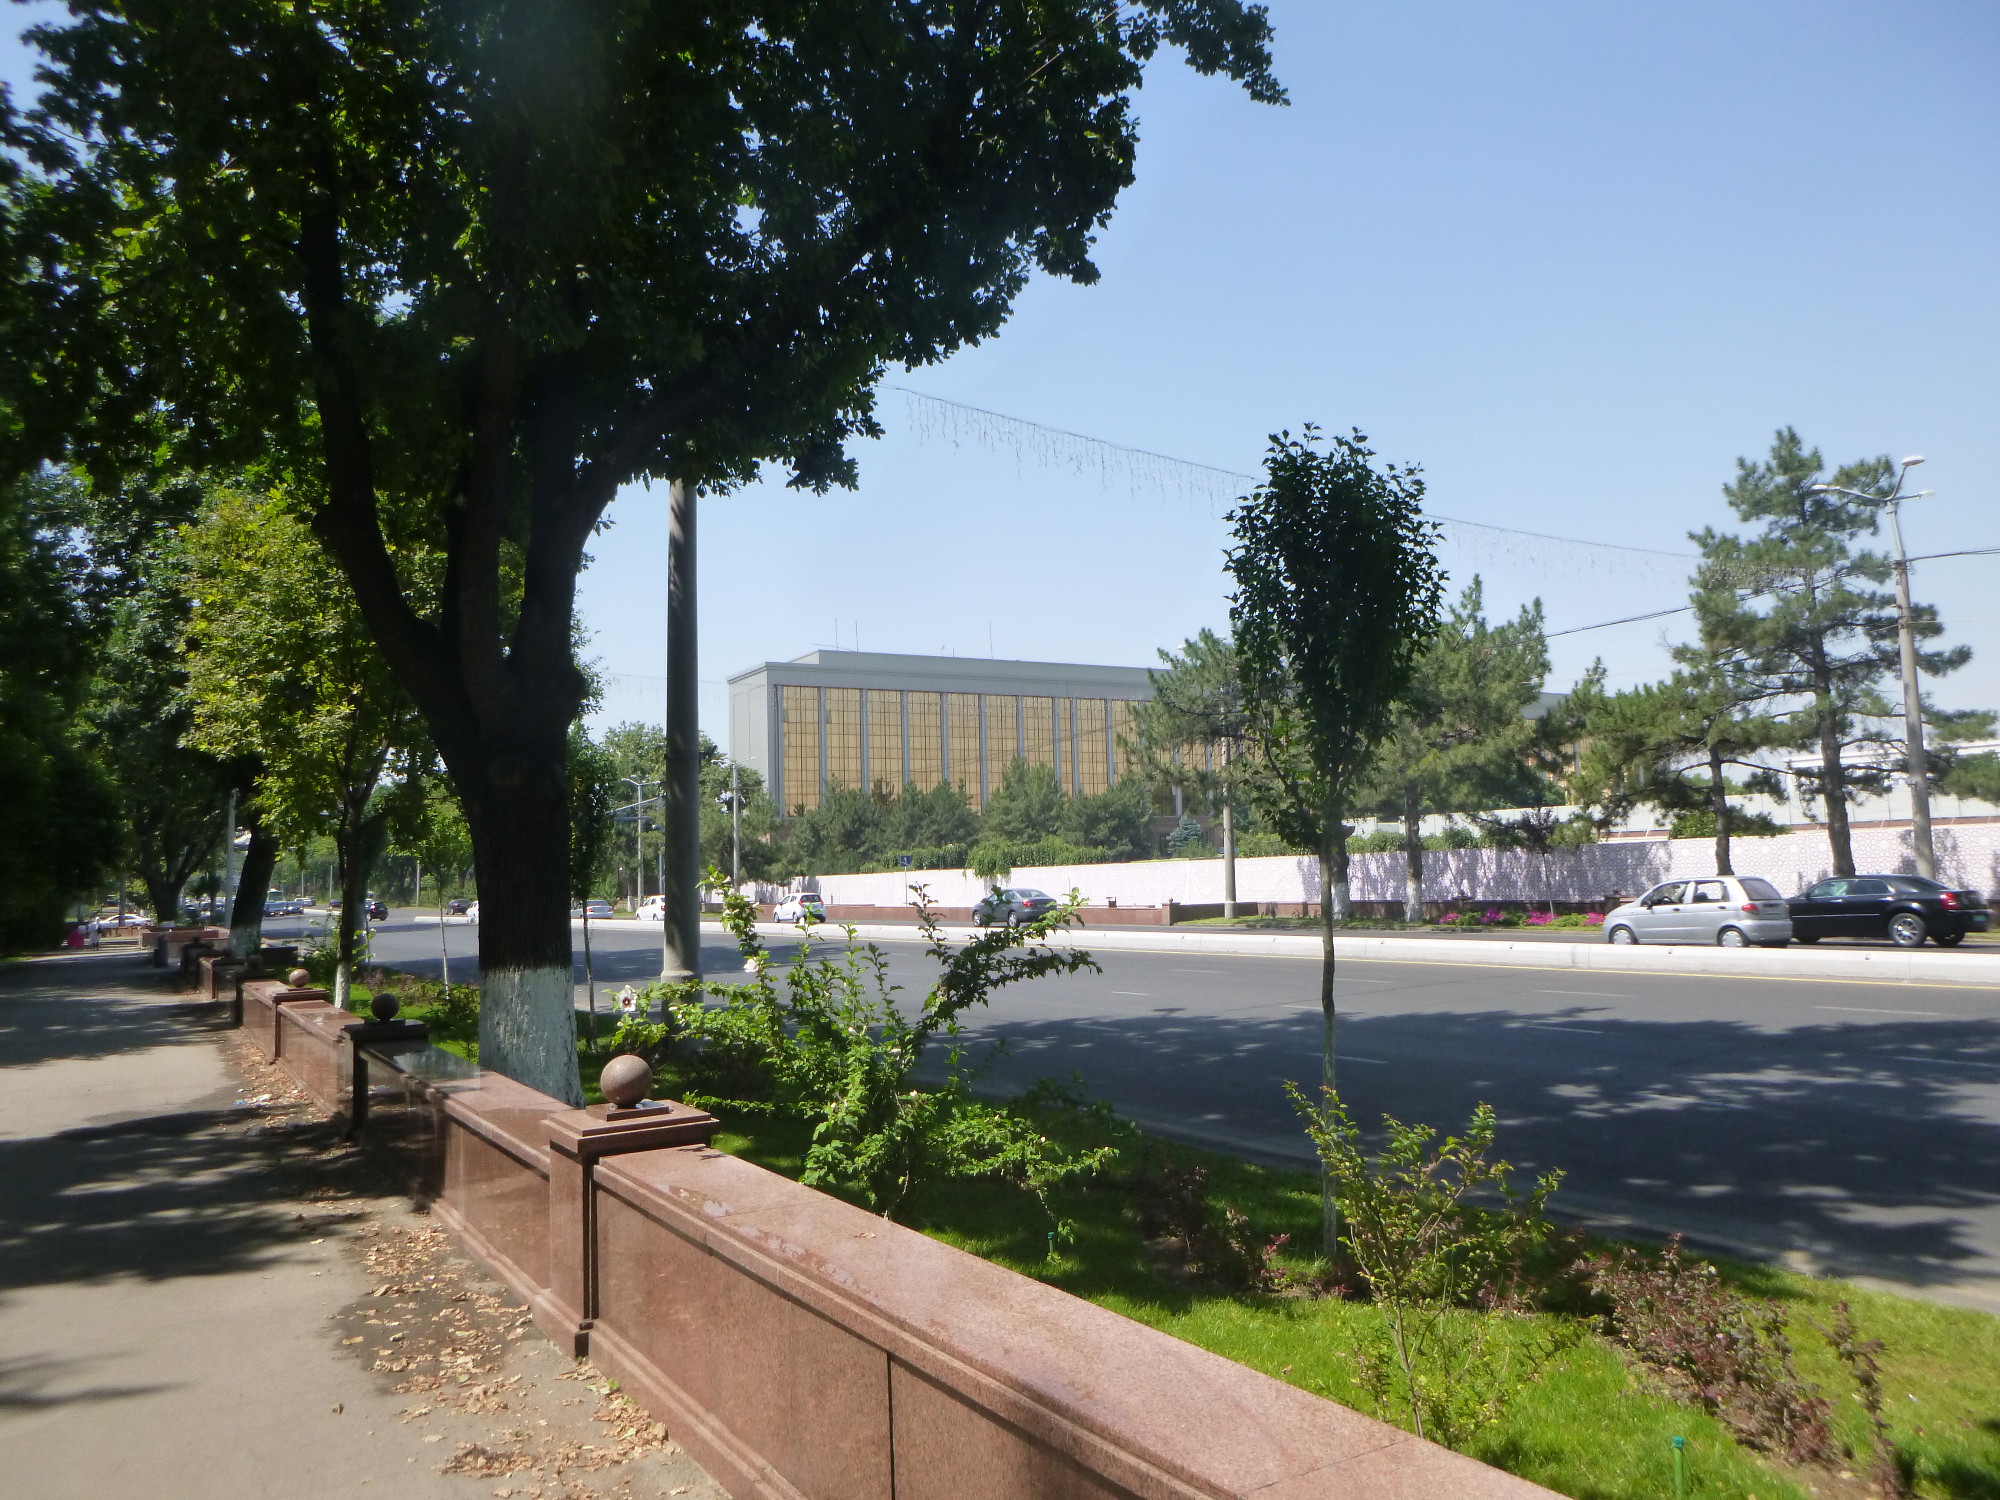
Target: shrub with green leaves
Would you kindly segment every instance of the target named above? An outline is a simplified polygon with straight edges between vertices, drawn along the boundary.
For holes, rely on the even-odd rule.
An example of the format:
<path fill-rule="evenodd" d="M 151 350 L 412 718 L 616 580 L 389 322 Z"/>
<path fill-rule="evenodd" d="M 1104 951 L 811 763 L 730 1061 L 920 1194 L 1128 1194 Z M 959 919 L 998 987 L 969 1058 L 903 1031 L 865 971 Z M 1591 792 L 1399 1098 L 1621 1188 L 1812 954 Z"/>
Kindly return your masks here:
<path fill-rule="evenodd" d="M 958 947 L 947 940 L 926 893 L 919 888 L 918 919 L 940 977 L 910 1014 L 889 979 L 886 953 L 848 932 L 844 944 L 816 952 L 809 945 L 779 979 L 755 930 L 756 908 L 731 890 L 725 897 L 724 924 L 736 938 L 750 977 L 742 982 L 664 997 L 678 1059 L 689 1077 L 716 1091 L 700 1101 L 712 1108 L 797 1112 L 814 1125 L 802 1182 L 852 1191 L 887 1218 L 906 1211 L 923 1184 L 953 1178 L 994 1177 L 1017 1183 L 1047 1207 L 1047 1190 L 1057 1182 L 1095 1172 L 1114 1154 L 1112 1147 L 1072 1149 L 1050 1139 L 1028 1110 L 999 1107 L 971 1097 L 978 1071 L 960 1047 L 961 1014 L 1001 987 L 1096 966 L 1087 953 L 1053 946 L 1050 935 L 1073 921 L 1080 902 L 1077 896 L 1018 928 L 991 930 Z M 912 1076 L 934 1045 L 945 1051 L 945 1081 L 918 1088 Z"/>
<path fill-rule="evenodd" d="M 1382 1415 L 1406 1419 L 1415 1433 L 1457 1448 L 1500 1419 L 1509 1401 L 1554 1356 L 1579 1341 L 1583 1329 L 1568 1318 L 1537 1327 L 1527 1319 L 1526 1268 L 1545 1248 L 1551 1232 L 1542 1211 L 1563 1174 L 1545 1172 L 1525 1194 L 1511 1188 L 1511 1164 L 1489 1158 L 1498 1128 L 1490 1105 L 1478 1105 L 1463 1135 L 1439 1138 L 1433 1127 L 1384 1117 L 1387 1138 L 1379 1155 L 1370 1156 L 1336 1091 L 1326 1088 L 1317 1104 L 1288 1083 L 1339 1204 L 1342 1244 L 1381 1315 L 1381 1328 L 1356 1351 L 1363 1381 Z M 1473 1194 L 1499 1199 L 1497 1210 L 1467 1203 Z"/>

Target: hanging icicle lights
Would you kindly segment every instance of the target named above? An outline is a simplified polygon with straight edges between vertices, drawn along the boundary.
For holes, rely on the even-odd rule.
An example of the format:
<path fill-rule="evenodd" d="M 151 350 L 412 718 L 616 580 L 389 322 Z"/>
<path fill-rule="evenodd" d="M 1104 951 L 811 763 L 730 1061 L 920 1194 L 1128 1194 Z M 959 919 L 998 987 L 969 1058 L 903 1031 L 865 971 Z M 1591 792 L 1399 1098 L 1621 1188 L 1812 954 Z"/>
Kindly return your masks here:
<path fill-rule="evenodd" d="M 1131 495 L 1202 503 L 1212 517 L 1220 514 L 1260 481 L 1256 476 L 1124 445 L 892 385 L 904 397 L 908 421 L 919 443 L 942 441 L 956 447 L 972 444 L 990 451 L 1011 453 L 1016 462 L 1094 477 L 1104 489 L 1123 488 Z M 1504 561 L 1527 570 L 1573 574 L 1580 569 L 1679 584 L 1688 580 L 1701 560 L 1696 554 L 1587 541 L 1431 513 L 1429 517 L 1441 526 L 1445 545 L 1474 563 Z M 1774 580 L 1759 577 L 1740 580 L 1738 587 L 1751 594 L 1764 592 Z"/>

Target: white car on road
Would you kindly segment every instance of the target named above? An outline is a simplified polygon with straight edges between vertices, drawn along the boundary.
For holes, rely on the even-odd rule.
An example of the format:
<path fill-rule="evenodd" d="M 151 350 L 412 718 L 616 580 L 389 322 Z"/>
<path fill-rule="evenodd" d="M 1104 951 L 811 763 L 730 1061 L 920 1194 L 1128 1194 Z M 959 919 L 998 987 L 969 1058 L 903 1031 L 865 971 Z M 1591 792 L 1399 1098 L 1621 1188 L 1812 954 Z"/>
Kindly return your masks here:
<path fill-rule="evenodd" d="M 1770 883 L 1755 876 L 1671 880 L 1608 913 L 1603 924 L 1607 941 L 1615 945 L 1643 942 L 1711 945 L 1785 947 L 1794 935 L 1788 903 Z"/>
<path fill-rule="evenodd" d="M 656 894 L 645 897 L 641 902 L 635 914 L 637 921 L 664 922 L 665 914 L 665 904 L 663 895 Z"/>
<path fill-rule="evenodd" d="M 799 924 L 822 923 L 826 920 L 823 900 L 817 893 L 806 892 L 788 896 L 776 905 L 773 915 L 775 921 Z"/>

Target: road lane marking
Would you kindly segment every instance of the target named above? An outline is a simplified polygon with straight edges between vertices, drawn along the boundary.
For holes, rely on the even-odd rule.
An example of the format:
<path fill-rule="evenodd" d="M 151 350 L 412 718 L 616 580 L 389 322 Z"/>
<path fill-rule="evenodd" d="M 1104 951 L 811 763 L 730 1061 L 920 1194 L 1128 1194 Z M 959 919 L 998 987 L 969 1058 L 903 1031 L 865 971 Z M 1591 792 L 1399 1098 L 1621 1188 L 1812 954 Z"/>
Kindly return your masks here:
<path fill-rule="evenodd" d="M 1173 972 L 1226 976 L 1229 971 L 1221 971 L 1180 967 L 1176 967 Z M 1134 951 L 1146 951 L 1144 950 L 1130 950 Z"/>
<path fill-rule="evenodd" d="M 1111 991 L 1113 995 L 1143 998 L 1151 998 L 1152 996 L 1147 992 Z"/>
<path fill-rule="evenodd" d="M 1532 1022 L 1525 1022 L 1524 1025 L 1538 1029 L 1549 1029 L 1579 1034 L 1603 1035 L 1603 1031 L 1587 1028 L 1563 1026 L 1552 1023 Z"/>
<path fill-rule="evenodd" d="M 1813 1007 L 1817 1010 L 1837 1012 L 1936 1017 L 1942 1017 L 1948 1014 L 1924 1011 L 1866 1007 L 1828 1006 L 1822 1005 Z"/>
<path fill-rule="evenodd" d="M 1579 996 L 1593 998 L 1637 998 L 1629 994 L 1613 992 L 1596 992 L 1565 989 L 1560 990 L 1550 989 L 1535 989 L 1533 993 L 1555 996 Z"/>
<path fill-rule="evenodd" d="M 2000 1064 L 1941 1056 L 1899 1055 L 1898 1060 L 1911 1061 L 1952 1066 L 2000 1070 Z"/>
<path fill-rule="evenodd" d="M 1336 1053 L 1335 1060 L 1336 1066 L 1341 1063 L 1359 1063 L 1375 1065 L 1388 1065 L 1386 1060 Z"/>

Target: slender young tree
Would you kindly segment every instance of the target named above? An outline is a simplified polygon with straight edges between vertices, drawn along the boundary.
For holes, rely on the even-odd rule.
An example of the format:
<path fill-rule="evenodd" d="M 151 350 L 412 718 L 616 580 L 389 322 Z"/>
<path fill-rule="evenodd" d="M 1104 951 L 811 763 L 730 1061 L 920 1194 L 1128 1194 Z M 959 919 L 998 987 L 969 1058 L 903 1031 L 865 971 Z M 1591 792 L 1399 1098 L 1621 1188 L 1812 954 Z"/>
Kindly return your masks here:
<path fill-rule="evenodd" d="M 29 445 L 63 432 L 101 468 L 172 445 L 190 467 L 267 457 L 301 492 L 398 684 L 419 706 L 463 800 L 482 875 L 482 1063 L 565 1099 L 580 1098 L 570 1021 L 567 734 L 589 691 L 574 654 L 574 586 L 586 545 L 621 486 L 657 479 L 688 507 L 780 463 L 812 490 L 855 480 L 846 438 L 876 432 L 871 393 L 887 365 L 920 366 L 996 333 L 1034 270 L 1091 282 L 1091 239 L 1132 177 L 1137 134 L 1130 96 L 1162 45 L 1276 103 L 1265 9 L 1236 0 L 1050 0 L 1027 7 L 938 0 L 753 1 L 730 8 L 642 3 L 260 0 L 193 8 L 157 0 L 78 0 L 72 21 L 30 33 L 47 56 L 48 93 L 14 136 L 28 165 L 0 227 L 40 276 L 8 379 Z M 442 588 L 412 582 L 397 550 L 414 536 L 446 554 Z"/>
<path fill-rule="evenodd" d="M 1346 814 L 1363 783 L 1370 760 L 1438 627 L 1445 577 L 1434 551 L 1439 529 L 1420 515 L 1424 486 L 1416 468 L 1378 467 L 1361 433 L 1321 442 L 1310 424 L 1298 440 L 1285 433 L 1271 439 L 1264 483 L 1230 513 L 1234 538 L 1226 563 L 1236 585 L 1230 608 L 1247 710 L 1246 736 L 1264 774 L 1253 784 L 1261 813 L 1292 844 L 1318 849 L 1323 941 L 1321 983 L 1323 1088 L 1335 1088 L 1335 931 L 1348 909 L 1345 885 Z M 1337 1209 L 1329 1184 L 1322 1193 L 1326 1253 L 1337 1250 Z"/>
<path fill-rule="evenodd" d="M 1258 762 L 1245 754 L 1247 722 L 1235 643 L 1205 629 L 1185 642 L 1181 654 L 1159 651 L 1162 667 L 1148 672 L 1154 697 L 1133 709 L 1134 734 L 1129 748 L 1135 753 L 1140 774 L 1147 782 L 1188 789 L 1221 811 L 1224 917 L 1236 916 L 1236 812 L 1246 777 L 1255 774 Z"/>

